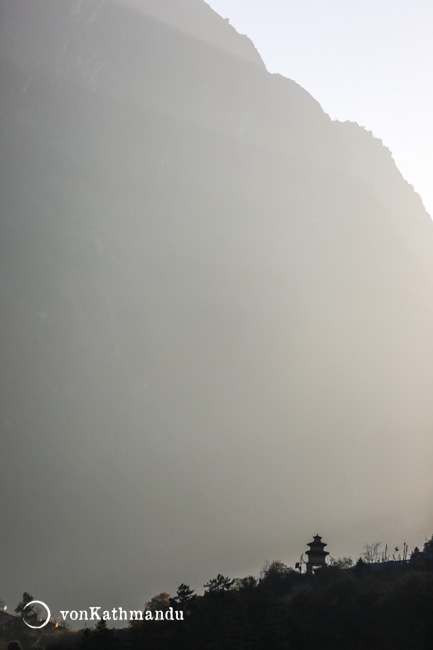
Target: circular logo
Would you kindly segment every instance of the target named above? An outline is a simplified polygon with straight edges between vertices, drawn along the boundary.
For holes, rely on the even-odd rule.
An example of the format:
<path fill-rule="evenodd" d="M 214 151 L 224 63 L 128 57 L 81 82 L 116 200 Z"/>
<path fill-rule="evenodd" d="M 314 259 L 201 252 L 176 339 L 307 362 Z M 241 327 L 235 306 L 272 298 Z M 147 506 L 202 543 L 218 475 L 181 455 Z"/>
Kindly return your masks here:
<path fill-rule="evenodd" d="M 47 617 L 45 621 L 42 621 L 40 625 L 32 625 L 29 623 L 23 618 L 23 619 L 25 623 L 29 628 L 36 629 L 40 629 L 44 627 L 49 621 L 51 617 L 51 613 L 49 608 L 44 602 L 37 600 L 33 600 L 26 604 L 23 610 L 23 615 L 25 609 L 30 606 L 36 604 L 40 605 L 46 609 L 47 613 Z"/>

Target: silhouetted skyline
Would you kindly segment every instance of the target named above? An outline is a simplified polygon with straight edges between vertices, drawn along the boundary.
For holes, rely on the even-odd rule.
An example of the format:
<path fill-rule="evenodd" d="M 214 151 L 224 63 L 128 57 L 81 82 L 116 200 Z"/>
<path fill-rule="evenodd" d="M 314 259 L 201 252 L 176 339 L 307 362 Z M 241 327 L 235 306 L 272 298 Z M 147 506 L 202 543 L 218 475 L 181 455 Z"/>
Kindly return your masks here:
<path fill-rule="evenodd" d="M 310 92 L 333 119 L 356 121 L 370 130 L 391 150 L 397 165 L 404 176 L 421 196 L 428 212 L 433 216 L 433 193 L 431 181 L 433 174 L 433 80 L 431 73 L 433 17 L 432 4 L 426 0 L 416 0 L 410 3 L 390 0 L 368 0 L 362 3 L 312 0 L 296 3 L 279 0 L 209 0 L 208 4 L 224 17 L 228 17 L 237 30 L 250 36 L 259 50 L 268 70 L 294 79 Z"/>

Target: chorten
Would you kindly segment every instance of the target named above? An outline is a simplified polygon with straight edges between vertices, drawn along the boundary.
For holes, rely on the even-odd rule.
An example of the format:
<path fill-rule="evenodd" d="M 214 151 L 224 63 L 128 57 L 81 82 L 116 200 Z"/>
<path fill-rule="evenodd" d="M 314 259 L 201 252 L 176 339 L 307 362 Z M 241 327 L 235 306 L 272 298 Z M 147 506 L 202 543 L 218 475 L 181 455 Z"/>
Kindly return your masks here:
<path fill-rule="evenodd" d="M 324 547 L 328 544 L 321 542 L 322 537 L 317 534 L 313 537 L 313 541 L 307 544 L 311 548 L 306 553 L 308 556 L 308 561 L 306 565 L 307 573 L 312 574 L 314 568 L 326 566 L 326 557 L 329 553 L 326 551 L 324 551 Z"/>

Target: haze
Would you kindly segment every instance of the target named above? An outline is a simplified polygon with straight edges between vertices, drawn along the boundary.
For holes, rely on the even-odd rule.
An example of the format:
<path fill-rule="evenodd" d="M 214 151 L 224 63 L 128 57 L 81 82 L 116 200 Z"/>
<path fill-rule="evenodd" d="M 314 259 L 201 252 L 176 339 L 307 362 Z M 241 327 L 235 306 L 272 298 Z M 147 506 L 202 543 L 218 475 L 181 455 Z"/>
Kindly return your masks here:
<path fill-rule="evenodd" d="M 257 574 L 265 560 L 278 559 L 293 566 L 315 533 L 322 535 L 331 555 L 359 557 L 365 542 L 418 545 L 432 532 L 433 226 L 420 197 L 404 179 L 386 147 L 358 124 L 332 121 L 315 98 L 294 81 L 268 73 L 255 46 L 200 0 L 94 0 L 54 3 L 47 0 L 15 0 L 1 4 L 1 287 L 1 459 L 2 578 L 0 595 L 13 608 L 25 589 L 57 610 L 98 606 L 136 609 L 157 592 L 173 592 L 182 581 L 200 592 L 204 583 L 218 573 L 234 577 Z"/>

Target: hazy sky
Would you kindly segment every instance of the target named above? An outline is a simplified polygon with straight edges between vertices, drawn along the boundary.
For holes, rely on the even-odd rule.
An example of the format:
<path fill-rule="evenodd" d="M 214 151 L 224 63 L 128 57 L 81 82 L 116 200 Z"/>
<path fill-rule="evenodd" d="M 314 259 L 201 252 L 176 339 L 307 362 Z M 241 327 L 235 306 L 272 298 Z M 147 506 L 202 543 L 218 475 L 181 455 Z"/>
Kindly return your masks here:
<path fill-rule="evenodd" d="M 230 23 L 241 33 L 247 34 L 253 41 L 270 72 L 278 72 L 296 81 L 313 95 L 333 119 L 356 121 L 379 137 L 390 150 L 402 174 L 421 196 L 428 212 L 433 215 L 433 188 L 431 182 L 433 167 L 433 77 L 432 73 L 433 49 L 433 4 L 428 0 L 371 0 L 359 1 L 327 0 L 306 0 L 299 2 L 280 0 L 209 0 L 208 4 L 221 15 L 230 19 Z"/>

